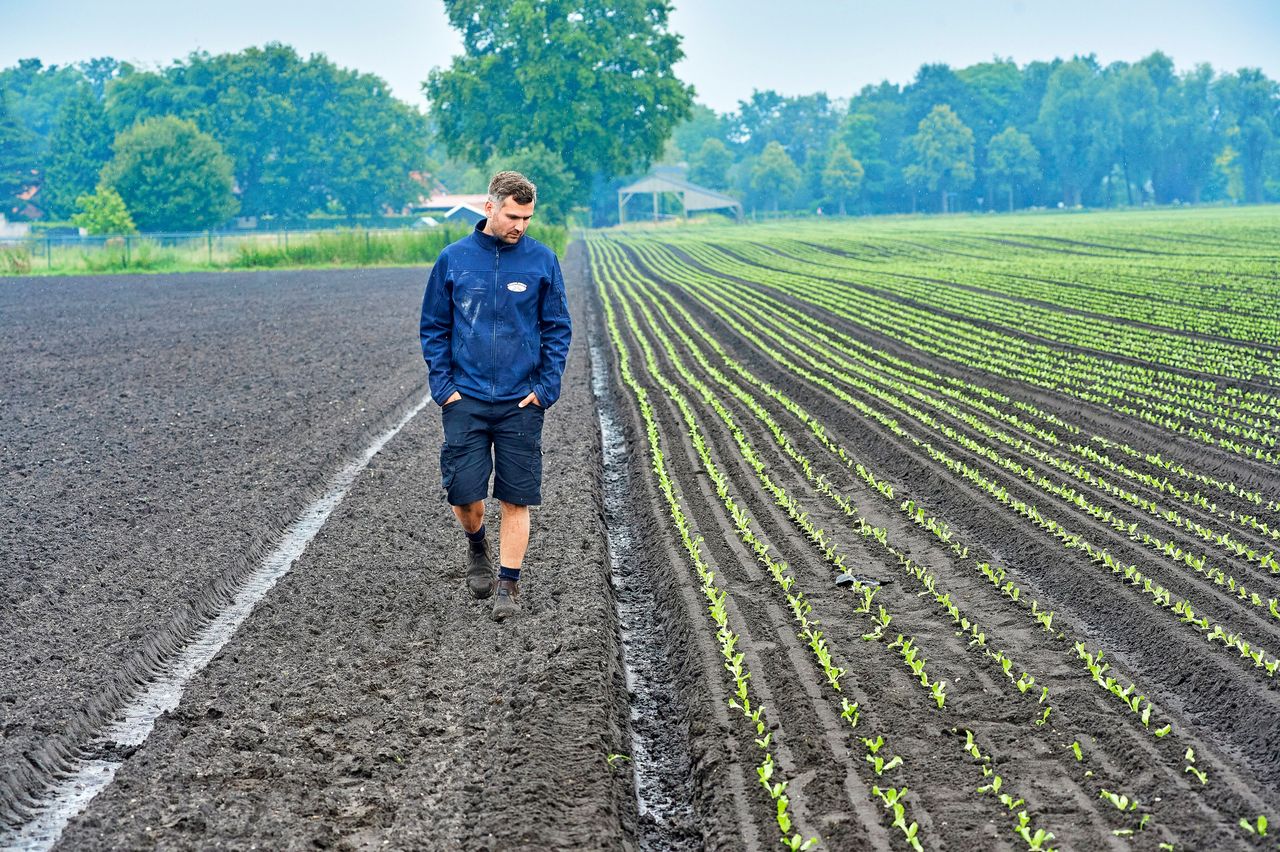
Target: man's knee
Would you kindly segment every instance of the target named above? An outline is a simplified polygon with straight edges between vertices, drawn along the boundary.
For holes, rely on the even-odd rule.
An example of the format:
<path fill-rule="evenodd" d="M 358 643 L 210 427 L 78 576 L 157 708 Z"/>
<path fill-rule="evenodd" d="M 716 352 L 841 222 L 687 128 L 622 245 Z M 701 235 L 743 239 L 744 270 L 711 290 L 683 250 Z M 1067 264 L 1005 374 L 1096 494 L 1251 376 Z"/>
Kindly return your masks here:
<path fill-rule="evenodd" d="M 478 501 L 470 503 L 452 506 L 454 513 L 467 532 L 474 532 L 484 523 L 484 501 Z"/>
<path fill-rule="evenodd" d="M 527 513 L 529 510 L 529 506 L 520 504 L 511 503 L 504 500 L 499 500 L 500 509 L 503 514 L 512 514 Z"/>

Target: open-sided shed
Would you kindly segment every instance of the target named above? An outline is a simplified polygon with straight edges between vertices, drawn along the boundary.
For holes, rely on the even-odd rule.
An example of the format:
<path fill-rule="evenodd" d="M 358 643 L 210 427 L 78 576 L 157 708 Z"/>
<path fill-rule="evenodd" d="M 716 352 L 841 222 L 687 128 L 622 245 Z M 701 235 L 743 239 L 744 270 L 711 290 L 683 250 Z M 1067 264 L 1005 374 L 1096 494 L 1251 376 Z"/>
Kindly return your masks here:
<path fill-rule="evenodd" d="M 682 214 L 687 216 L 690 211 L 709 210 L 731 210 L 737 219 L 743 219 L 743 209 L 741 203 L 732 197 L 669 175 L 650 174 L 632 184 L 618 190 L 619 214 L 619 224 L 625 222 L 626 204 L 636 195 L 651 194 L 653 198 L 653 217 L 656 222 L 659 215 L 659 197 L 664 194 L 675 194 L 681 202 Z"/>

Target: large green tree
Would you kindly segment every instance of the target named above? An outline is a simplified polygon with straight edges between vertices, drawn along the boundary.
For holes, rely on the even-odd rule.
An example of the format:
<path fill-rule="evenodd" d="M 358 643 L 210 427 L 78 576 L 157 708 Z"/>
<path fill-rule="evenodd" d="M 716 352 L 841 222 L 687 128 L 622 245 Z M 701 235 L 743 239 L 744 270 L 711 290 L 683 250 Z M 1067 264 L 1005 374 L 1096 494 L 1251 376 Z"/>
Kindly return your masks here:
<path fill-rule="evenodd" d="M 424 117 L 392 97 L 384 81 L 374 76 L 344 69 L 313 57 L 298 72 L 294 102 L 309 129 L 304 167 L 297 170 L 297 177 L 308 184 L 317 199 L 338 207 L 347 215 L 380 213 L 385 209 L 398 209 L 421 189 L 410 180 L 410 171 L 422 168 L 426 160 Z"/>
<path fill-rule="evenodd" d="M 562 158 L 576 182 L 575 200 L 585 200 L 593 180 L 606 180 L 642 168 L 659 156 L 671 131 L 690 113 L 692 89 L 676 78 L 672 67 L 682 56 L 679 37 L 667 29 L 670 4 L 664 0 L 622 0 L 605 4 L 572 0 L 444 0 L 449 20 L 462 34 L 464 52 L 446 69 L 433 71 L 425 86 L 440 136 L 450 153 L 478 164 L 495 155 L 541 143 Z"/>
<path fill-rule="evenodd" d="M 218 140 L 233 160 L 242 213 L 293 219 L 335 204 L 348 215 L 380 212 L 386 207 L 399 208 L 422 190 L 409 180 L 409 172 L 422 169 L 426 162 L 426 118 L 391 96 L 385 82 L 376 76 L 340 68 L 319 53 L 303 59 L 289 46 L 275 43 L 230 54 L 195 53 L 161 72 L 126 71 L 108 87 L 108 113 L 117 131 L 146 118 L 168 114 L 187 118 Z"/>
<path fill-rule="evenodd" d="M 992 138 L 987 149 L 987 171 L 994 183 L 1007 189 L 1009 210 L 1013 211 L 1015 190 L 1036 180 L 1040 176 L 1039 163 L 1039 154 L 1029 135 L 1011 126 Z"/>
<path fill-rule="evenodd" d="M 789 199 L 799 186 L 802 177 L 801 172 L 779 142 L 772 140 L 764 149 L 755 162 L 751 172 L 751 187 L 773 211 L 777 211 L 783 199 Z"/>
<path fill-rule="evenodd" d="M 813 156 L 826 150 L 831 137 L 839 130 L 841 118 L 825 93 L 792 97 L 787 97 L 771 90 L 754 90 L 749 100 L 740 101 L 737 115 L 731 122 L 732 131 L 744 150 L 757 156 L 772 142 L 779 142 L 798 166 L 805 166 Z"/>
<path fill-rule="evenodd" d="M 877 127 L 878 123 L 874 115 L 861 112 L 849 112 L 842 121 L 839 136 L 849 149 L 851 154 L 863 168 L 863 177 L 859 194 L 862 200 L 862 208 L 865 213 L 870 198 L 882 199 L 890 183 L 891 174 L 890 163 L 884 156 L 881 135 Z"/>
<path fill-rule="evenodd" d="M 914 193 L 908 190 L 902 178 L 902 169 L 908 152 L 904 141 L 918 123 L 907 124 L 907 107 L 900 87 L 886 81 L 874 86 L 864 86 L 850 104 L 849 123 L 846 127 L 845 139 L 855 157 L 863 164 L 865 172 L 863 198 L 883 209 L 897 210 L 914 205 Z M 860 139 L 871 139 L 877 147 L 874 151 L 866 149 Z M 858 123 L 857 136 L 850 135 Z"/>
<path fill-rule="evenodd" d="M 16 66 L 0 70 L 0 89 L 8 92 L 13 116 L 30 133 L 38 163 L 42 162 L 49 149 L 50 137 L 66 99 L 74 94 L 84 79 L 80 70 L 73 66 L 44 65 L 38 58 L 20 59 Z"/>
<path fill-rule="evenodd" d="M 47 211 L 55 218 L 65 219 L 75 212 L 77 199 L 82 195 L 92 193 L 97 185 L 102 168 L 111 158 L 113 136 L 102 103 L 87 82 L 67 99 L 53 133 L 49 158 L 42 185 L 42 197 Z"/>
<path fill-rule="evenodd" d="M 111 57 L 98 57 L 79 63 L 79 67 L 85 79 L 89 84 L 94 95 L 100 100 L 104 99 L 107 84 L 118 76 L 124 68 L 123 64 Z"/>
<path fill-rule="evenodd" d="M 144 121 L 121 134 L 115 139 L 113 159 L 103 168 L 102 183 L 119 194 L 137 225 L 142 231 L 185 231 L 206 229 L 224 223 L 235 214 L 238 206 L 233 192 L 233 163 L 213 137 L 199 130 L 193 122 L 169 116 Z"/>
<path fill-rule="evenodd" d="M 903 172 L 908 183 L 940 193 L 940 208 L 943 213 L 948 212 L 948 192 L 966 188 L 974 181 L 974 152 L 973 133 L 946 104 L 936 105 L 919 123 L 916 134 L 906 140 L 912 161 Z"/>
<path fill-rule="evenodd" d="M 1167 126 L 1158 91 L 1147 68 L 1140 63 L 1118 71 L 1110 81 L 1112 89 L 1107 93 L 1114 105 L 1115 144 L 1125 182 L 1127 202 L 1131 206 L 1135 203 L 1134 192 L 1135 185 L 1143 193 L 1157 166 L 1156 160 Z"/>
<path fill-rule="evenodd" d="M 0 213 L 10 217 L 19 206 L 18 194 L 34 183 L 33 171 L 37 162 L 36 151 L 36 141 L 34 135 L 21 124 L 12 113 L 5 90 L 0 87 Z"/>
<path fill-rule="evenodd" d="M 1222 102 L 1233 124 L 1234 146 L 1240 155 L 1244 184 L 1244 200 L 1248 203 L 1263 202 L 1264 164 L 1280 123 L 1280 88 L 1257 68 L 1243 68 L 1233 75 L 1226 76 L 1220 83 Z"/>
<path fill-rule="evenodd" d="M 848 200 L 856 197 L 861 188 L 864 172 L 862 165 L 853 156 L 848 146 L 842 141 L 837 141 L 833 145 L 822 172 L 822 184 L 825 194 L 837 202 L 840 216 L 848 215 L 846 207 Z"/>
<path fill-rule="evenodd" d="M 998 59 L 990 62 L 980 63 L 957 70 L 955 74 L 964 85 L 969 97 L 963 104 L 971 117 L 966 119 L 966 110 L 957 111 L 974 132 L 976 144 L 980 152 L 985 150 L 987 142 L 1009 125 L 1012 117 L 1024 111 L 1024 83 L 1022 73 L 1016 64 L 1007 59 Z"/>
<path fill-rule="evenodd" d="M 729 170 L 734 161 L 733 154 L 724 142 L 715 138 L 707 138 L 689 161 L 689 179 L 693 182 L 713 189 L 723 189 L 728 186 Z"/>
<path fill-rule="evenodd" d="M 573 192 L 573 178 L 560 156 L 541 143 L 534 143 L 530 147 L 493 155 L 485 166 L 486 174 L 491 175 L 503 170 L 513 170 L 522 173 L 536 185 L 538 198 L 536 207 L 537 219 L 553 224 L 565 223 L 571 208 Z"/>
<path fill-rule="evenodd" d="M 945 63 L 927 63 L 919 67 L 912 83 L 904 88 L 901 98 L 907 109 L 905 120 L 909 126 L 916 127 L 940 104 L 955 105 L 953 113 L 957 108 L 967 110 L 972 97 L 970 89 L 953 69 Z"/>
<path fill-rule="evenodd" d="M 723 142 L 727 135 L 725 128 L 725 120 L 709 107 L 701 104 L 693 104 L 688 117 L 674 127 L 671 138 L 684 160 L 691 161 L 701 149 L 706 140 L 713 139 Z"/>
<path fill-rule="evenodd" d="M 1079 207 L 1086 191 L 1110 168 L 1115 141 L 1109 133 L 1110 102 L 1107 98 L 1096 65 L 1077 59 L 1060 65 L 1049 77 L 1039 113 L 1038 128 L 1056 168 L 1061 183 L 1063 204 Z"/>
<path fill-rule="evenodd" d="M 1222 147 L 1223 122 L 1214 87 L 1214 74 L 1210 65 L 1202 64 L 1180 77 L 1168 97 L 1169 102 L 1166 131 L 1163 136 L 1154 182 L 1158 202 L 1165 203 L 1179 200 L 1200 203 L 1202 193 L 1214 170 L 1214 159 Z"/>

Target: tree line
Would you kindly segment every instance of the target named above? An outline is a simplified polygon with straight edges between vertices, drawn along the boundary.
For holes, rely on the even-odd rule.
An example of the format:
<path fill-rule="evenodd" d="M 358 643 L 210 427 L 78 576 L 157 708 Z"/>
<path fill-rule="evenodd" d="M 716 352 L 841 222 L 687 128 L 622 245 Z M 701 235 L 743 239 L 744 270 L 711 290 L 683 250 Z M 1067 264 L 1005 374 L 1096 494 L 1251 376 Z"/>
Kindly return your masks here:
<path fill-rule="evenodd" d="M 189 230 L 220 226 L 236 215 L 292 222 L 316 213 L 350 217 L 396 211 L 437 186 L 453 192 L 482 192 L 493 170 L 516 167 L 540 184 L 540 217 L 562 222 L 573 208 L 589 208 L 595 225 L 616 220 L 616 190 L 656 162 L 685 166 L 689 180 L 739 197 L 749 209 L 871 213 L 1280 200 L 1280 88 L 1256 68 L 1221 74 L 1206 64 L 1180 72 L 1164 53 L 1103 66 L 1092 56 L 1019 65 L 999 59 L 955 70 L 944 64 L 924 64 L 910 84 L 871 84 L 845 99 L 822 92 L 792 97 L 761 90 L 724 115 L 696 103 L 694 90 L 673 73 L 683 54 L 663 0 L 624 0 L 604 6 L 572 0 L 534 5 L 518 0 L 445 0 L 449 20 L 463 36 L 463 53 L 423 82 L 431 107 L 425 113 L 392 97 L 383 80 L 274 43 L 220 56 L 198 52 L 159 70 L 142 70 L 106 57 L 58 68 L 30 58 L 0 72 L 0 210 L 12 218 L 31 211 L 98 230 Z"/>
<path fill-rule="evenodd" d="M 72 219 L 98 230 L 196 230 L 224 225 L 234 215 L 296 221 L 318 211 L 349 217 L 398 209 L 425 190 L 412 176 L 428 165 L 428 121 L 421 112 L 393 97 L 383 79 L 337 66 L 320 53 L 303 59 L 292 47 L 276 43 L 228 54 L 195 53 L 160 70 L 142 70 L 107 57 L 65 66 L 46 66 L 35 58 L 0 71 L 0 209 L 12 217 L 34 210 L 55 221 Z"/>
<path fill-rule="evenodd" d="M 149 230 L 205 228 L 239 215 L 291 221 L 319 211 L 348 216 L 397 210 L 436 185 L 460 193 L 483 192 L 492 171 L 515 168 L 533 176 L 540 188 L 539 218 L 555 223 L 609 190 L 608 182 L 656 160 L 675 126 L 689 116 L 693 89 L 677 79 L 672 67 L 682 56 L 679 36 L 668 30 L 669 3 L 662 0 L 625 0 L 605 5 L 575 1 L 531 4 L 520 0 L 444 0 L 449 20 L 463 35 L 464 52 L 423 82 L 431 107 L 426 114 L 393 98 L 379 77 L 336 67 L 321 54 L 305 59 L 281 43 L 217 56 L 198 52 L 159 71 L 143 71 L 107 58 L 61 67 L 46 67 L 33 58 L 0 73 L 0 209 L 20 214 L 34 185 L 41 213 L 101 229 L 122 224 Z"/>
<path fill-rule="evenodd" d="M 1256 68 L 1221 74 L 1205 63 L 1180 73 L 1167 55 L 1157 52 L 1137 62 L 1102 65 L 1092 56 L 1019 65 L 1000 59 L 955 70 L 944 64 L 925 64 L 907 86 L 884 82 L 864 87 L 844 103 L 821 93 L 787 98 L 773 91 L 756 91 L 733 112 L 721 115 L 701 105 L 675 130 L 664 159 L 687 164 L 691 181 L 731 192 L 755 210 L 824 208 L 824 212 L 892 213 L 921 210 L 1010 209 L 1034 206 L 1107 206 L 1232 201 L 1250 203 L 1280 200 L 1280 88 Z"/>

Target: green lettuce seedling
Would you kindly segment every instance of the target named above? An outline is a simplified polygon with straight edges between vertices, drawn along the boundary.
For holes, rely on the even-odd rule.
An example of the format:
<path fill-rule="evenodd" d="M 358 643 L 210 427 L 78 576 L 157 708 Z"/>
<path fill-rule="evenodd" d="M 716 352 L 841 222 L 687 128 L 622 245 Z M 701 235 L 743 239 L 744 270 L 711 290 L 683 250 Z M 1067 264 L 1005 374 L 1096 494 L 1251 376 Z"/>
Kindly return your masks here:
<path fill-rule="evenodd" d="M 1248 834 L 1255 834 L 1260 837 L 1266 837 L 1268 824 L 1267 818 L 1263 815 L 1259 815 L 1255 822 L 1251 822 L 1247 819 L 1240 819 L 1239 824 Z"/>

